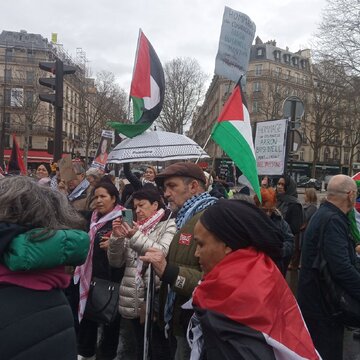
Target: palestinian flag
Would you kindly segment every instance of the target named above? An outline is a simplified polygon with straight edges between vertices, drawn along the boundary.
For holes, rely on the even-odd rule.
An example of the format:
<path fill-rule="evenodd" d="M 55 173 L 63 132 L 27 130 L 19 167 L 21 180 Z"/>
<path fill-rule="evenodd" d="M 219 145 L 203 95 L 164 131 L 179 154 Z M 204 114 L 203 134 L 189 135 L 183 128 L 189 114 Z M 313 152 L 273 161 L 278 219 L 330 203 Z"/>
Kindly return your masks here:
<path fill-rule="evenodd" d="M 159 115 L 162 109 L 165 90 L 165 83 L 164 72 L 160 61 L 154 49 L 142 31 L 140 29 L 134 70 L 130 93 L 130 98 L 133 104 L 133 108 L 134 124 L 120 124 L 115 122 L 111 122 L 111 126 L 124 135 L 131 138 L 142 133 L 151 126 L 151 125 Z"/>
<path fill-rule="evenodd" d="M 23 175 L 26 175 L 26 170 L 25 165 L 22 158 L 19 147 L 17 143 L 15 134 L 13 134 L 13 145 L 11 153 L 9 162 L 7 165 L 7 173 L 19 173 Z"/>
<path fill-rule="evenodd" d="M 263 253 L 251 248 L 236 250 L 229 254 L 208 273 L 194 292 L 193 299 L 193 305 L 197 316 L 200 322 L 204 341 L 204 349 L 211 359 L 237 359 L 288 360 L 320 359 L 319 355 L 315 349 L 297 303 L 290 289 L 273 261 Z"/>
<path fill-rule="evenodd" d="M 242 94 L 240 80 L 235 87 L 231 95 L 225 104 L 216 124 L 213 129 L 211 136 L 214 140 L 234 162 L 248 180 L 256 194 L 261 200 L 260 187 L 258 177 L 255 153 L 253 143 L 251 127 L 249 114 Z"/>

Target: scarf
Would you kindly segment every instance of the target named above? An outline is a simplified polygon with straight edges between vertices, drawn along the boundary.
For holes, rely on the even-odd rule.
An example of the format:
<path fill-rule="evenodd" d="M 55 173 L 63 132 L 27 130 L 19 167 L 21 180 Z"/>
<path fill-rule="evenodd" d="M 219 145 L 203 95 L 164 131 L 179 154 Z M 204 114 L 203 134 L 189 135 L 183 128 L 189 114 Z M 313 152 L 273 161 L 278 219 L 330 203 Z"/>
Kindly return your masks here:
<path fill-rule="evenodd" d="M 155 229 L 156 225 L 160 222 L 164 215 L 165 211 L 164 209 L 159 209 L 158 211 L 153 214 L 153 215 L 146 219 L 141 222 L 138 222 L 139 227 L 139 231 L 143 233 L 144 235 L 148 235 Z M 138 257 L 137 259 L 137 263 L 135 281 L 136 286 L 139 288 L 143 281 L 142 279 L 143 261 L 141 261 Z"/>
<path fill-rule="evenodd" d="M 201 211 L 214 204 L 218 200 L 216 197 L 212 197 L 207 191 L 201 194 L 195 195 L 186 201 L 180 210 L 176 218 L 176 225 L 178 230 L 191 218 L 197 213 Z M 172 318 L 174 305 L 176 297 L 176 292 L 169 287 L 168 288 L 167 300 L 166 298 L 164 313 L 165 329 L 165 337 L 168 338 L 168 332 L 170 328 L 170 321 Z"/>
<path fill-rule="evenodd" d="M 207 192 L 200 193 L 202 194 L 195 195 L 186 201 L 182 207 L 177 215 L 176 220 L 176 225 L 178 230 L 191 218 L 197 213 L 203 210 L 209 206 L 214 204 L 218 199 L 215 197 L 213 197 Z"/>
<path fill-rule="evenodd" d="M 46 291 L 57 288 L 66 289 L 69 285 L 71 276 L 65 273 L 64 266 L 60 266 L 52 269 L 47 269 L 27 271 L 11 271 L 6 267 L 0 264 L 0 283 L 13 285 L 18 286 L 29 289 Z"/>
<path fill-rule="evenodd" d="M 90 184 L 87 179 L 85 179 L 68 195 L 68 199 L 70 202 L 73 201 L 82 195 L 86 190 L 89 186 Z"/>
<path fill-rule="evenodd" d="M 90 230 L 88 234 L 90 238 L 90 245 L 88 255 L 83 265 L 76 267 L 74 274 L 74 283 L 76 284 L 80 281 L 79 290 L 80 296 L 78 313 L 79 323 L 83 317 L 89 292 L 91 279 L 92 275 L 92 263 L 94 243 L 95 238 L 97 231 L 103 227 L 107 222 L 115 219 L 122 216 L 122 211 L 124 208 L 120 205 L 116 205 L 112 211 L 98 219 L 99 214 L 97 210 L 93 211 L 91 218 Z"/>

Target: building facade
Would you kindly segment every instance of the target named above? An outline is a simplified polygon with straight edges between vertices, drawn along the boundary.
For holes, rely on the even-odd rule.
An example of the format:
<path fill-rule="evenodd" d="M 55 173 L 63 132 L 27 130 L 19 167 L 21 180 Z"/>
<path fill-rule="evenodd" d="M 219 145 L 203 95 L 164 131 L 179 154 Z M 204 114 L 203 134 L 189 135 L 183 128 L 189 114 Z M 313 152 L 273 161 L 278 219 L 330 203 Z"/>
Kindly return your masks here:
<path fill-rule="evenodd" d="M 54 110 L 52 105 L 39 100 L 39 93 L 46 93 L 47 89 L 39 84 L 39 78 L 51 76 L 50 74 L 39 69 L 39 62 L 46 61 L 55 61 L 57 57 L 65 63 L 76 67 L 76 74 L 64 76 L 64 83 L 63 87 L 64 95 L 63 120 L 63 153 L 83 155 L 81 124 L 80 118 L 81 114 L 81 93 L 84 88 L 84 83 L 92 83 L 88 88 L 94 87 L 92 78 L 86 80 L 84 64 L 73 60 L 62 48 L 50 42 L 39 34 L 31 34 L 23 30 L 19 32 L 3 31 L 0 35 L 0 97 L 1 139 L 5 147 L 4 158 L 8 160 L 12 145 L 11 134 L 15 134 L 20 147 L 27 156 L 28 164 L 44 161 L 48 162 L 52 160 L 55 120 Z"/>
<path fill-rule="evenodd" d="M 249 67 L 246 76 L 246 84 L 243 88 L 253 128 L 255 134 L 256 122 L 280 119 L 284 118 L 283 107 L 285 99 L 290 96 L 297 96 L 304 102 L 305 113 L 300 122 L 300 126 L 297 130 L 302 140 L 297 152 L 292 156 L 290 170 L 296 180 L 302 175 L 311 176 L 312 172 L 314 156 L 314 145 L 311 140 L 317 121 L 312 100 L 314 96 L 314 87 L 315 82 L 310 50 L 301 50 L 297 52 L 290 52 L 288 48 L 284 49 L 277 47 L 275 41 L 262 42 L 258 36 L 251 49 Z M 232 81 L 214 75 L 202 106 L 195 115 L 189 134 L 196 142 L 203 146 L 208 138 L 223 106 L 235 85 Z M 328 141 L 321 147 L 316 164 L 315 176 L 319 178 L 341 172 L 347 173 L 346 165 L 348 160 L 348 154 L 344 148 L 346 139 L 340 124 L 336 136 L 329 137 Z M 220 157 L 225 156 L 212 140 L 205 149 L 211 157 Z"/>

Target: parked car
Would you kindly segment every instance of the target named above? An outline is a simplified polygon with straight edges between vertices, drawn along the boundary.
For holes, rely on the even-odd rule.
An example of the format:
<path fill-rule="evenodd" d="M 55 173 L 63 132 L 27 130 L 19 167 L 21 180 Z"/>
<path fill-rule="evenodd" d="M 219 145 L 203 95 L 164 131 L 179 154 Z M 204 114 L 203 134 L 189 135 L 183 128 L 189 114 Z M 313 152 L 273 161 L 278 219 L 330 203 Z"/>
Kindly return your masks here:
<path fill-rule="evenodd" d="M 321 190 L 322 184 L 322 182 L 321 181 L 314 178 L 310 178 L 304 185 L 305 188 L 315 188 L 317 190 Z"/>

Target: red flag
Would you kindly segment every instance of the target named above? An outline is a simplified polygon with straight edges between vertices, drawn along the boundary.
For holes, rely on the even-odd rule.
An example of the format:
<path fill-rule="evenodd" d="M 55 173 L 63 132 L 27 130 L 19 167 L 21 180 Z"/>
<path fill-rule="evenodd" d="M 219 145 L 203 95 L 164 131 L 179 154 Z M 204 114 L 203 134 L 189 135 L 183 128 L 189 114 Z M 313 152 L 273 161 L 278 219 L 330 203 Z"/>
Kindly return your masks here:
<path fill-rule="evenodd" d="M 7 166 L 7 173 L 12 172 L 21 172 L 19 173 L 26 176 L 27 172 L 24 164 L 16 138 L 15 134 L 13 134 L 13 145 L 11 153 L 9 162 Z"/>

